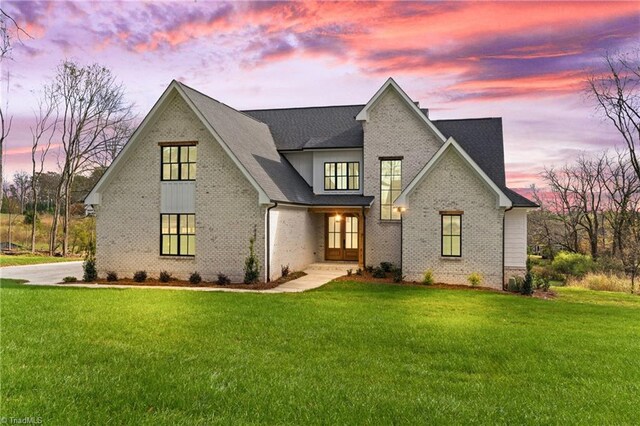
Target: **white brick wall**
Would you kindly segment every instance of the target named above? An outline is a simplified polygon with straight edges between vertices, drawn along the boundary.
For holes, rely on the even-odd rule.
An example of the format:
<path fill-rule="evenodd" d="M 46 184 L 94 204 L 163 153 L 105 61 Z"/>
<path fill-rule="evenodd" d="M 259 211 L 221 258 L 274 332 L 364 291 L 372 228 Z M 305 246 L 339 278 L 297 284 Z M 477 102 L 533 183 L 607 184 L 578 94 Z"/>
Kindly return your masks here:
<path fill-rule="evenodd" d="M 147 132 L 137 141 L 137 145 L 102 193 L 102 203 L 97 210 L 97 264 L 101 276 L 107 271 L 116 271 L 121 276 L 131 276 L 135 271 L 144 269 L 152 276 L 157 276 L 161 270 L 166 270 L 178 277 L 185 278 L 193 271 L 199 271 L 205 280 L 215 280 L 218 271 L 227 274 L 235 281 L 242 281 L 244 260 L 248 253 L 249 240 L 255 225 L 257 234 L 255 249 L 264 275 L 264 208 L 259 206 L 257 192 L 179 96 L 174 95 L 154 123 L 150 123 Z M 196 256 L 192 258 L 164 257 L 159 255 L 160 235 L 160 150 L 157 142 L 198 140 L 198 167 L 196 185 Z"/>
<path fill-rule="evenodd" d="M 271 210 L 270 238 L 271 252 L 271 279 L 278 279 L 281 275 L 281 266 L 289 265 L 291 271 L 299 271 L 304 269 L 310 264 L 316 261 L 316 257 L 318 246 L 318 228 L 323 228 L 320 214 L 309 213 L 308 209 L 282 206 L 277 206 Z"/>
<path fill-rule="evenodd" d="M 432 268 L 436 282 L 467 285 L 467 276 L 473 272 L 481 273 L 484 278 L 482 286 L 502 289 L 502 231 L 504 210 L 497 207 L 497 197 L 487 185 L 472 171 L 470 167 L 451 147 L 435 167 L 415 189 L 408 198 L 408 208 L 404 215 L 403 230 L 404 237 L 403 254 L 403 270 L 408 280 L 421 281 L 424 271 Z M 441 224 L 440 213 L 444 210 L 460 210 L 464 212 L 462 219 L 462 258 L 441 258 Z"/>
<path fill-rule="evenodd" d="M 428 129 L 426 125 L 410 108 L 394 90 L 390 89 L 382 95 L 370 111 L 369 121 L 364 123 L 364 165 L 363 169 L 364 181 L 364 194 L 376 197 L 367 217 L 366 230 L 366 264 L 376 265 L 383 261 L 388 261 L 399 264 L 400 260 L 400 222 L 381 222 L 379 201 L 380 193 L 380 157 L 403 156 L 402 167 L 402 184 L 404 189 L 441 146 L 440 140 Z"/>

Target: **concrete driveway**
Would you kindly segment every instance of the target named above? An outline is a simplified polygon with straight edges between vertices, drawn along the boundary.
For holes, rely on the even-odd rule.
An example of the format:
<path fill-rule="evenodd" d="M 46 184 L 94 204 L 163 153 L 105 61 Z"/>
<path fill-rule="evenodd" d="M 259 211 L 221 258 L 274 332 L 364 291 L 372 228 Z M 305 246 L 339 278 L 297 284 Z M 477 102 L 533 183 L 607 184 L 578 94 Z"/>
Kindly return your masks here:
<path fill-rule="evenodd" d="M 76 261 L 72 262 L 67 262 L 33 265 L 4 267 L 0 268 L 0 277 L 5 278 L 20 279 L 29 281 L 36 284 L 53 284 L 61 282 L 64 277 L 69 276 L 74 276 L 79 279 L 83 277 L 82 261 Z"/>

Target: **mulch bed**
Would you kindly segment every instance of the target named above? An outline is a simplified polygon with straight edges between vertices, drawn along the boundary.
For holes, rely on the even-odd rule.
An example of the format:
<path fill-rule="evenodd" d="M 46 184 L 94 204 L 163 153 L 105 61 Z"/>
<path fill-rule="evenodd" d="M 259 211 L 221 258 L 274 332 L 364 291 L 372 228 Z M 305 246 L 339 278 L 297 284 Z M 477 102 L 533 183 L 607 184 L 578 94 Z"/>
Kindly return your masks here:
<path fill-rule="evenodd" d="M 168 287 L 219 288 L 261 290 L 271 289 L 287 282 L 301 277 L 308 274 L 300 271 L 290 273 L 287 277 L 282 277 L 278 279 L 267 283 L 259 282 L 253 284 L 233 283 L 225 285 L 221 285 L 214 282 L 202 282 L 198 284 L 192 284 L 188 281 L 182 280 L 172 279 L 168 282 L 162 282 L 157 279 L 150 278 L 142 282 L 137 282 L 129 278 L 124 278 L 117 281 L 108 281 L 105 279 L 97 279 L 94 284 L 115 285 L 142 286 L 149 287 L 170 286 Z M 73 283 L 60 283 L 63 284 L 75 284 Z"/>
<path fill-rule="evenodd" d="M 369 273 L 363 270 L 362 275 L 351 274 L 353 275 L 346 275 L 333 279 L 336 281 L 351 281 L 367 283 L 377 283 L 401 286 L 408 286 L 434 288 L 441 289 L 483 291 L 519 295 L 521 294 L 491 288 L 478 286 L 476 287 L 465 285 L 457 285 L 441 283 L 435 283 L 430 285 L 426 285 L 415 281 L 410 281 L 394 282 L 389 273 L 388 273 L 386 278 L 375 278 Z M 544 292 L 541 290 L 536 289 L 531 297 L 543 299 L 552 299 L 558 295 L 551 290 Z"/>

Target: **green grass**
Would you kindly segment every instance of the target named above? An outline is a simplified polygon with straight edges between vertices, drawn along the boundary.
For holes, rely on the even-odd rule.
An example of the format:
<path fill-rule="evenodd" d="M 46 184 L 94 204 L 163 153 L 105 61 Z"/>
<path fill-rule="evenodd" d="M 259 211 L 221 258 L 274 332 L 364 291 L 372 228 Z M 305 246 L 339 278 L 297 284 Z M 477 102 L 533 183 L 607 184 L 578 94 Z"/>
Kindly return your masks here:
<path fill-rule="evenodd" d="M 62 262 L 75 261 L 82 260 L 82 258 L 74 257 L 53 257 L 49 256 L 25 254 L 21 255 L 0 255 L 0 267 L 7 266 L 18 266 L 39 264 L 48 263 L 55 263 Z"/>
<path fill-rule="evenodd" d="M 208 293 L 187 291 L 89 289 L 30 287 L 4 280 L 0 289 L 1 351 L 1 387 L 0 417 L 41 416 L 45 424 L 156 424 L 253 423 L 378 424 L 505 423 L 636 424 L 640 391 L 640 297 L 617 293 L 600 293 L 574 288 L 558 288 L 559 298 L 543 300 L 491 292 L 335 282 L 318 290 L 300 294 Z"/>

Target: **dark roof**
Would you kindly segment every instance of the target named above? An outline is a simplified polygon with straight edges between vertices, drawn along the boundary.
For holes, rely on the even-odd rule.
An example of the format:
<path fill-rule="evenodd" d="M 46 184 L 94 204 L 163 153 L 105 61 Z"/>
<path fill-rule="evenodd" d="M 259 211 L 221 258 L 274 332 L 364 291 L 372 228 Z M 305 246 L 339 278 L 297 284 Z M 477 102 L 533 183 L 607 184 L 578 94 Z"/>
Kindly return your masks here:
<path fill-rule="evenodd" d="M 313 148 L 341 148 L 362 147 L 363 141 L 363 132 L 361 123 L 356 121 L 355 117 L 365 105 L 350 105 L 346 106 L 313 107 L 278 109 L 256 110 L 248 110 L 243 112 L 267 124 L 271 130 L 276 146 L 278 150 L 297 150 Z"/>

